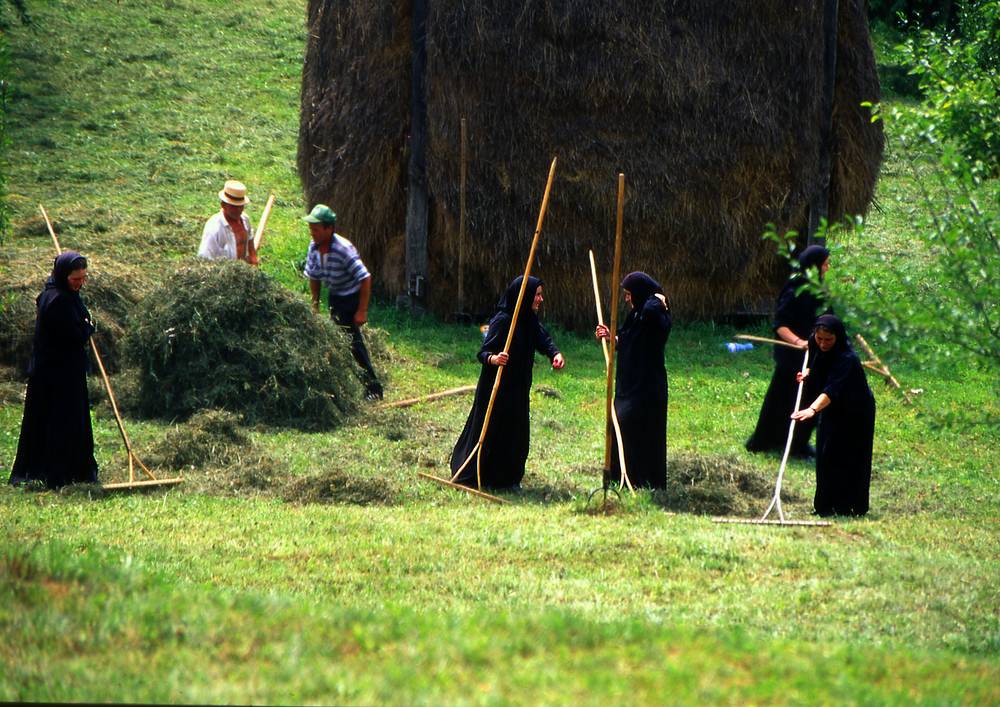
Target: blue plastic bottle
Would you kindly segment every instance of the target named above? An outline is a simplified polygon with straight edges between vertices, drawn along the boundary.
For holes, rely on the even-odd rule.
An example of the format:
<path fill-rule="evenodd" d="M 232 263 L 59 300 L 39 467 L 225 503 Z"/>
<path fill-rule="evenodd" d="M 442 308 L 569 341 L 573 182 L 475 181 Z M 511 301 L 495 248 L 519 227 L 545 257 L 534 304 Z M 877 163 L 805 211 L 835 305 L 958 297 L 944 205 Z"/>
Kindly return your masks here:
<path fill-rule="evenodd" d="M 751 350 L 755 348 L 752 343 L 743 343 L 729 342 L 731 343 L 722 344 L 721 346 L 726 348 L 729 352 L 734 353 L 742 351 Z"/>

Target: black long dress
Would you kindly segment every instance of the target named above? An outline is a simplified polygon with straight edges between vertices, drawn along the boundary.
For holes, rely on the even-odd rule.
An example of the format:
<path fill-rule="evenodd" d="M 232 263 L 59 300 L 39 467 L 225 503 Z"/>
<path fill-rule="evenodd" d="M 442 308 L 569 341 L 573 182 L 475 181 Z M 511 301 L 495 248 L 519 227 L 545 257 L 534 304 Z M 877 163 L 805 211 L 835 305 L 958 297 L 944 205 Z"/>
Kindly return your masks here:
<path fill-rule="evenodd" d="M 477 488 L 477 460 L 480 480 L 483 488 L 502 489 L 519 486 L 525 472 L 525 465 L 529 450 L 529 396 L 532 380 L 532 370 L 536 351 L 553 360 L 559 352 L 547 330 L 541 325 L 531 307 L 536 292 L 542 281 L 529 276 L 508 354 L 509 358 L 501 377 L 481 451 L 473 457 L 454 481 L 473 488 Z M 482 365 L 473 406 L 451 457 L 452 475 L 456 474 L 473 452 L 482 432 L 483 423 L 496 377 L 498 366 L 489 363 L 489 357 L 502 351 L 506 342 L 523 277 L 518 277 L 510 285 L 498 303 L 498 310 L 489 324 L 487 336 L 477 355 Z"/>
<path fill-rule="evenodd" d="M 666 441 L 668 398 L 668 383 L 664 360 L 664 350 L 673 323 L 668 309 L 656 295 L 663 292 L 657 282 L 644 273 L 636 272 L 627 276 L 620 285 L 629 292 L 633 307 L 617 331 L 614 406 L 622 436 L 626 469 L 633 487 L 662 488 L 666 487 Z M 610 482 L 617 483 L 621 476 L 617 439 L 613 441 Z"/>
<path fill-rule="evenodd" d="M 798 388 L 796 377 L 802 366 L 805 352 L 776 344 L 773 352 L 775 366 L 769 386 L 765 394 L 754 431 L 744 445 L 749 452 L 783 452 L 786 445 L 791 415 L 795 410 L 794 406 Z M 820 246 L 810 246 L 799 256 L 799 269 L 790 277 L 779 294 L 773 321 L 773 331 L 786 326 L 801 339 L 808 340 L 816 319 L 823 310 L 828 311 L 822 298 L 807 290 L 796 292 L 808 282 L 807 272 L 809 268 L 819 268 L 829 255 L 829 250 Z M 791 456 L 800 457 L 812 456 L 809 441 L 816 426 L 815 419 L 796 422 L 790 452 Z"/>
<path fill-rule="evenodd" d="M 98 471 L 95 459 L 86 375 L 90 365 L 85 346 L 94 330 L 90 322 L 90 316 L 78 293 L 69 289 L 68 278 L 73 271 L 86 266 L 86 260 L 76 252 L 66 251 L 56 258 L 52 273 L 37 301 L 36 321 L 25 404 L 16 456 L 8 483 L 15 484 L 38 480 L 54 490 L 71 483 L 96 483 Z"/>
<path fill-rule="evenodd" d="M 811 365 L 809 379 L 816 396 L 824 392 L 832 402 L 819 412 L 817 431 L 816 486 L 814 505 L 816 513 L 822 516 L 833 515 L 862 516 L 868 512 L 876 407 L 861 361 L 853 350 L 842 321 L 832 315 L 823 315 L 816 321 L 830 329 L 836 337 L 835 345 L 827 352 L 820 351 L 813 337 L 809 341 Z"/>

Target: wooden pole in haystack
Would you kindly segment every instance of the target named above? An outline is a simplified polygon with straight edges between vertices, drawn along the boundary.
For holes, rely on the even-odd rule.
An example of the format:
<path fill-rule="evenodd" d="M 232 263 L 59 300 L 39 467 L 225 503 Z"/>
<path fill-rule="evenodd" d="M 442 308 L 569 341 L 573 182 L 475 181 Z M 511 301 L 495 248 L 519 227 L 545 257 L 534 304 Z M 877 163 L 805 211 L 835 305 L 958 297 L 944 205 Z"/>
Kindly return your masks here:
<path fill-rule="evenodd" d="M 614 432 L 618 445 L 618 454 L 620 466 L 623 472 L 623 481 L 628 483 L 629 489 L 634 491 L 628 478 L 624 454 L 624 447 L 620 427 L 613 404 L 611 410 Z M 598 320 L 598 325 L 604 325 L 600 301 L 599 290 L 593 251 L 591 250 L 589 254 L 590 263 Z M 606 366 L 610 365 L 610 356 L 607 342 L 602 339 L 601 344 L 604 355 Z M 619 488 L 624 484 L 621 481 Z"/>
<path fill-rule="evenodd" d="M 103 489 L 114 490 L 163 485 L 172 485 L 184 481 L 182 477 L 167 479 L 158 479 L 138 458 L 133 451 L 121 417 L 118 410 L 110 382 L 93 338 L 91 336 L 90 341 L 93 353 L 104 382 L 120 433 L 123 439 L 128 454 L 129 482 L 102 485 Z M 58 255 L 62 254 L 62 250 L 48 216 L 43 206 L 39 206 Z M 151 479 L 143 481 L 134 481 L 134 463 L 138 464 Z"/>
<path fill-rule="evenodd" d="M 614 432 L 615 423 L 614 418 L 613 398 L 618 302 L 618 285 L 620 274 L 620 264 L 621 242 L 623 227 L 624 173 L 620 173 L 618 179 L 618 194 L 616 224 L 616 235 L 612 282 L 612 296 L 610 334 L 606 372 L 606 430 L 604 464 L 603 471 L 605 480 L 610 475 L 611 467 L 611 436 Z M 621 466 L 622 478 L 619 483 L 628 484 L 629 489 L 634 491 L 627 475 L 624 462 Z M 606 481 L 602 483 L 606 491 Z M 618 446 L 621 450 L 621 441 Z"/>
<path fill-rule="evenodd" d="M 260 245 L 267 221 L 275 199 L 273 193 L 269 198 L 258 224 L 258 228 L 254 238 L 254 251 L 259 254 Z"/>
<path fill-rule="evenodd" d="M 530 273 L 549 197 L 557 159 L 553 158 L 551 165 L 538 219 L 522 281 L 503 352 L 508 353 L 516 326 L 523 300 L 528 278 Z M 493 407 L 504 368 L 504 366 L 498 366 L 483 424 L 479 439 L 469 456 L 458 469 L 451 479 L 452 484 L 474 457 L 476 458 L 477 482 L 477 488 L 481 489 L 481 483 L 480 464 L 483 441 L 486 435 Z"/>
<path fill-rule="evenodd" d="M 466 122 L 464 117 L 461 121 L 461 152 L 460 175 L 460 206 L 458 243 L 459 249 L 458 278 L 458 312 L 464 312 L 464 273 L 465 251 L 466 189 L 466 151 L 467 141 Z"/>

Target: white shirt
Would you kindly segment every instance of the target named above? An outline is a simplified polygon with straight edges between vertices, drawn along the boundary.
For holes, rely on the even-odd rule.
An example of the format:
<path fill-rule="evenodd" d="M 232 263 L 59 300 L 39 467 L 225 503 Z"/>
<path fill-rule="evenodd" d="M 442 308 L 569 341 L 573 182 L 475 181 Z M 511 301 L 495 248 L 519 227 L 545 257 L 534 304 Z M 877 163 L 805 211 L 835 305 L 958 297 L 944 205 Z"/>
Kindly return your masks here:
<path fill-rule="evenodd" d="M 235 236 L 221 210 L 208 219 L 205 225 L 197 256 L 212 259 L 223 258 L 233 260 L 237 260 L 236 243 Z M 249 217 L 243 212 L 241 219 L 248 234 L 248 241 L 253 240 L 253 231 Z"/>

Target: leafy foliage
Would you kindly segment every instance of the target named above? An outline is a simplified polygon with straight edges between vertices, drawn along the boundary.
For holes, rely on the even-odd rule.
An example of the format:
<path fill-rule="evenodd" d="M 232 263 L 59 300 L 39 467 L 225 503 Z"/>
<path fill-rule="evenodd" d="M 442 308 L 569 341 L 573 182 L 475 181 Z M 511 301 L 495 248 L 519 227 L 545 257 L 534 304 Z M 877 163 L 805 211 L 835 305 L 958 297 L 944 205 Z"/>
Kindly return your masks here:
<path fill-rule="evenodd" d="M 945 34 L 932 30 L 922 30 L 897 48 L 901 59 L 912 67 L 911 73 L 918 76 L 924 103 L 915 109 L 900 108 L 896 111 L 908 118 L 898 123 L 904 130 L 904 137 L 920 138 L 932 143 L 942 139 L 956 142 L 974 174 L 1000 175 L 1000 133 L 997 129 L 996 117 L 1000 109 L 1000 77 L 996 71 L 1000 61 L 1000 4 L 995 2 L 969 3 L 965 5 L 969 10 L 963 17 L 963 31 Z"/>
<path fill-rule="evenodd" d="M 828 230 L 828 235 L 835 243 L 840 278 L 829 278 L 821 285 L 814 274 L 808 287 L 823 292 L 840 315 L 856 329 L 872 332 L 878 340 L 888 345 L 893 355 L 925 369 L 933 368 L 946 377 L 955 367 L 978 366 L 990 372 L 1000 398 L 1000 240 L 998 236 L 1000 192 L 995 181 L 982 180 L 954 146 L 933 139 L 932 129 L 924 119 L 901 123 L 899 114 L 895 115 L 899 145 L 924 201 L 910 212 L 912 235 L 921 248 L 909 253 L 901 264 L 891 251 L 869 252 L 841 243 L 839 226 Z M 954 422 L 966 416 L 951 409 L 937 416 L 944 422 Z M 985 420 L 974 410 L 969 421 L 993 423 L 993 415 Z M 858 223 L 853 238 L 863 239 L 864 227 Z"/>

